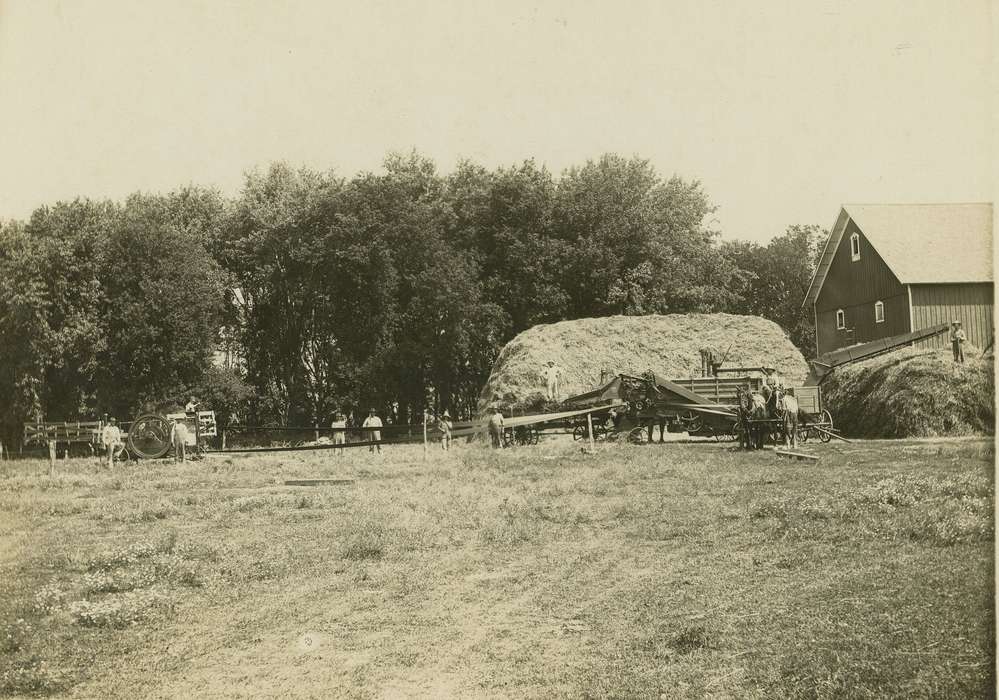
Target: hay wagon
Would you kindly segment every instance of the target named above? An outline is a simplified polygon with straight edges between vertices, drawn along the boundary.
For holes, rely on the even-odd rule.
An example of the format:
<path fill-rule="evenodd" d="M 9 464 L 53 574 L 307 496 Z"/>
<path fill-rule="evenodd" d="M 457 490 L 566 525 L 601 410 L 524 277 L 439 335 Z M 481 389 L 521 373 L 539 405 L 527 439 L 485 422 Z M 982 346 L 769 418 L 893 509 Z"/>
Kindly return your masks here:
<path fill-rule="evenodd" d="M 835 429 L 831 413 L 822 405 L 821 386 L 805 386 L 793 388 L 793 394 L 798 401 L 800 415 L 803 419 L 798 428 L 798 440 L 805 443 L 810 438 L 817 437 L 821 442 L 826 443 L 832 439 Z"/>
<path fill-rule="evenodd" d="M 831 413 L 822 404 L 821 388 L 817 385 L 788 388 L 787 393 L 798 400 L 799 408 L 799 420 L 797 428 L 797 441 L 804 443 L 811 438 L 818 438 L 822 443 L 827 443 L 834 437 L 839 437 L 836 433 Z M 741 442 L 749 444 L 748 432 L 751 427 L 764 427 L 767 438 L 775 444 L 786 442 L 785 423 L 781 415 L 762 419 L 749 420 L 746 424 L 740 419 L 738 427 Z"/>

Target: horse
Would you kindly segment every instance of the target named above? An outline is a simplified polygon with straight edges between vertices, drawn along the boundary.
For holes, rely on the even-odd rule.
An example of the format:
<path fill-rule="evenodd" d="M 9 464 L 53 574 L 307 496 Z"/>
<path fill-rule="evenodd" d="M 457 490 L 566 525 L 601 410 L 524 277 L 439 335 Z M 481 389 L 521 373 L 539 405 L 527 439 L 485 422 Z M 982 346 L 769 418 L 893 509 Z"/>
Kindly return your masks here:
<path fill-rule="evenodd" d="M 797 437 L 799 418 L 799 405 L 795 396 L 786 394 L 782 387 L 778 386 L 773 389 L 767 402 L 768 414 L 780 421 L 780 427 L 786 447 L 797 447 Z"/>
<path fill-rule="evenodd" d="M 766 400 L 760 394 L 749 392 L 739 388 L 737 392 L 739 405 L 739 421 L 741 425 L 740 436 L 740 449 L 743 445 L 746 449 L 762 449 L 766 431 L 765 424 L 751 422 L 765 420 L 767 416 Z"/>

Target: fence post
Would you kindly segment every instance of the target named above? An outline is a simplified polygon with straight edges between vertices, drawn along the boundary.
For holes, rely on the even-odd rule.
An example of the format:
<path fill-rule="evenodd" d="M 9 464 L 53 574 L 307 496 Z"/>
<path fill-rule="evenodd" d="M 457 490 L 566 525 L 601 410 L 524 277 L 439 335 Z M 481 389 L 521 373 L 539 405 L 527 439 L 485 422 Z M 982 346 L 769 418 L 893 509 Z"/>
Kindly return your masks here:
<path fill-rule="evenodd" d="M 319 440 L 319 432 L 318 423 L 316 419 L 314 419 L 314 440 L 317 444 Z"/>
<path fill-rule="evenodd" d="M 592 413 L 587 413 L 587 423 L 588 431 L 589 447 L 592 452 L 594 449 L 594 442 L 592 420 Z M 650 440 L 651 442 L 651 435 Z"/>
<path fill-rule="evenodd" d="M 221 437 L 221 451 L 225 452 L 226 448 L 226 436 L 225 427 L 222 428 Z"/>
<path fill-rule="evenodd" d="M 48 440 L 49 464 L 49 475 L 52 476 L 55 470 L 56 456 L 56 440 Z"/>
<path fill-rule="evenodd" d="M 423 414 L 423 458 L 425 462 L 428 454 L 428 436 L 427 423 L 428 413 L 426 409 L 424 409 Z"/>

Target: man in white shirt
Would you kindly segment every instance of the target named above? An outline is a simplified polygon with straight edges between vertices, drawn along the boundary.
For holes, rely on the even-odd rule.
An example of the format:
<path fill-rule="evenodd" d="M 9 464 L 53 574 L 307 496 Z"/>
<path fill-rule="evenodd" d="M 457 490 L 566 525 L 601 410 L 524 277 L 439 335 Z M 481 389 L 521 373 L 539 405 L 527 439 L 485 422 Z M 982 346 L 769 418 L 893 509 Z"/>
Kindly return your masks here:
<path fill-rule="evenodd" d="M 379 428 L 383 427 L 382 421 L 376 414 L 376 408 L 370 408 L 368 417 L 363 421 L 362 428 Z M 374 452 L 376 448 L 380 454 L 380 444 L 376 444 L 381 441 L 381 434 L 380 430 L 372 430 L 367 432 L 366 440 L 372 442 L 376 443 L 369 446 L 369 452 Z"/>
<path fill-rule="evenodd" d="M 505 425 L 503 415 L 498 406 L 493 409 L 494 411 L 488 420 L 488 430 L 491 440 L 492 448 L 503 448 L 503 434 Z"/>
<path fill-rule="evenodd" d="M 191 396 L 188 402 L 185 406 L 185 412 L 188 414 L 194 414 L 196 413 L 200 403 L 196 401 L 196 397 Z"/>
<path fill-rule="evenodd" d="M 445 410 L 439 422 L 439 426 L 442 432 L 441 444 L 443 450 L 449 450 L 450 448 L 452 437 L 452 423 L 449 411 Z"/>
<path fill-rule="evenodd" d="M 182 462 L 186 461 L 186 441 L 188 434 L 187 425 L 181 421 L 173 420 L 171 428 L 170 440 L 174 450 L 175 462 Z"/>
<path fill-rule="evenodd" d="M 346 442 L 346 434 L 347 422 L 342 412 L 336 411 L 333 416 L 331 427 L 333 429 L 332 438 L 333 445 L 344 445 Z M 337 451 L 342 453 L 342 449 Z"/>
<path fill-rule="evenodd" d="M 557 400 L 559 393 L 559 382 L 561 374 L 561 368 L 555 362 L 550 360 L 542 371 L 546 381 L 546 398 L 550 401 Z"/>
<path fill-rule="evenodd" d="M 102 441 L 106 449 L 107 464 L 110 471 L 113 468 L 114 461 L 120 451 L 123 444 L 121 431 L 117 424 L 116 418 L 111 417 L 107 425 L 103 428 L 102 435 Z"/>

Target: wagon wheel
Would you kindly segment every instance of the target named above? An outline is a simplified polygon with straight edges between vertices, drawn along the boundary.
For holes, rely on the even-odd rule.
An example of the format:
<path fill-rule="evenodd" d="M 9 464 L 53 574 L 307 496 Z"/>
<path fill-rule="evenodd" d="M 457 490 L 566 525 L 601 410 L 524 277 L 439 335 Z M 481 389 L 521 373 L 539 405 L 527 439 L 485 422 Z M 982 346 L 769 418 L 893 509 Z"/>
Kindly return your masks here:
<path fill-rule="evenodd" d="M 628 432 L 627 439 L 630 444 L 643 444 L 647 441 L 645 439 L 646 429 L 643 425 L 633 428 Z"/>
<path fill-rule="evenodd" d="M 505 448 L 508 448 L 514 446 L 516 442 L 516 438 L 513 428 L 503 430 L 502 439 L 502 443 Z"/>
<path fill-rule="evenodd" d="M 170 448 L 170 424 L 164 417 L 153 414 L 147 414 L 139 417 L 132 424 L 128 433 L 127 447 L 130 452 L 140 458 L 155 459 L 166 455 Z"/>
<path fill-rule="evenodd" d="M 740 435 L 740 427 L 738 421 L 714 432 L 714 437 L 717 442 L 730 441 L 738 440 Z"/>
<path fill-rule="evenodd" d="M 529 444 L 536 445 L 539 443 L 540 439 L 541 430 L 536 426 L 531 426 L 530 440 Z"/>
<path fill-rule="evenodd" d="M 573 430 L 573 440 L 576 441 L 587 438 L 587 427 L 583 425 L 576 425 Z"/>
<path fill-rule="evenodd" d="M 694 411 L 687 411 L 679 415 L 679 417 L 686 428 L 688 433 L 695 433 L 700 431 L 703 426 L 703 417 L 698 413 Z"/>
<path fill-rule="evenodd" d="M 828 410 L 822 410 L 822 418 L 821 427 L 825 430 L 833 430 L 833 420 L 831 415 Z M 819 432 L 819 438 L 822 443 L 828 443 L 832 438 L 831 434 L 824 432 Z"/>

